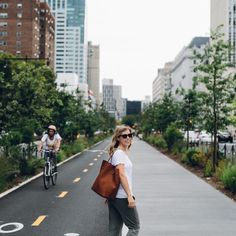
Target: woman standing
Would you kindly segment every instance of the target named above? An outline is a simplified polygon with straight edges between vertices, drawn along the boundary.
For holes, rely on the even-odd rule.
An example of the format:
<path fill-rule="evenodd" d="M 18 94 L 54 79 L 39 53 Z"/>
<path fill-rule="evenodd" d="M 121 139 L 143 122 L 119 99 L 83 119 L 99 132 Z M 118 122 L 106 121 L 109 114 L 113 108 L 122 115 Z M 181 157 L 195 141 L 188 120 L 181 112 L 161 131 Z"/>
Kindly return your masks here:
<path fill-rule="evenodd" d="M 135 200 L 133 196 L 132 187 L 132 164 L 128 156 L 128 151 L 131 145 L 132 135 L 131 129 L 126 126 L 119 126 L 115 131 L 112 139 L 112 143 L 109 149 L 109 154 L 111 157 L 111 162 L 119 171 L 120 179 L 121 183 L 120 185 L 115 199 L 108 199 L 109 213 L 109 236 L 120 236 L 122 232 L 123 223 L 127 226 L 129 230 L 127 236 L 138 236 L 140 226 L 138 212 L 137 212 Z"/>

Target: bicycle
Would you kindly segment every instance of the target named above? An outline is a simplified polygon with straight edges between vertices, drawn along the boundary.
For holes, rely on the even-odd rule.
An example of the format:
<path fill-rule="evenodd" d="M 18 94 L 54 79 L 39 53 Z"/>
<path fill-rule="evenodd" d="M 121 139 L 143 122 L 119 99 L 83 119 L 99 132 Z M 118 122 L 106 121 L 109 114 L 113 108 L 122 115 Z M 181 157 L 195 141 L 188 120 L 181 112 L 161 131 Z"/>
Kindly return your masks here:
<path fill-rule="evenodd" d="M 50 184 L 50 179 L 52 183 L 52 185 L 56 185 L 57 178 L 58 172 L 56 171 L 55 170 L 56 167 L 54 162 L 53 159 L 53 158 L 57 158 L 55 156 L 55 151 L 53 150 L 44 150 L 42 151 L 45 162 L 43 173 L 43 178 L 44 188 L 47 189 L 48 189 Z"/>

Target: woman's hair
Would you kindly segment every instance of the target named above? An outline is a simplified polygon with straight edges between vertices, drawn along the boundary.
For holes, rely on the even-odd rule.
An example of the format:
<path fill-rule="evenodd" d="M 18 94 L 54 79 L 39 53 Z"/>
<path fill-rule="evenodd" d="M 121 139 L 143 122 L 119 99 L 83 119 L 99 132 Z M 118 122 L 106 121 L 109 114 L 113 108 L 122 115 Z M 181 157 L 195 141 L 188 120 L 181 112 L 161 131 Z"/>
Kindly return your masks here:
<path fill-rule="evenodd" d="M 115 130 L 114 134 L 112 138 L 112 142 L 110 146 L 108 152 L 110 157 L 111 156 L 112 156 L 115 151 L 118 147 L 119 146 L 119 142 L 118 138 L 124 131 L 129 130 L 131 134 L 132 131 L 130 127 L 128 126 L 122 125 L 124 126 L 118 126 Z M 130 148 L 131 144 L 130 144 L 128 148 Z"/>

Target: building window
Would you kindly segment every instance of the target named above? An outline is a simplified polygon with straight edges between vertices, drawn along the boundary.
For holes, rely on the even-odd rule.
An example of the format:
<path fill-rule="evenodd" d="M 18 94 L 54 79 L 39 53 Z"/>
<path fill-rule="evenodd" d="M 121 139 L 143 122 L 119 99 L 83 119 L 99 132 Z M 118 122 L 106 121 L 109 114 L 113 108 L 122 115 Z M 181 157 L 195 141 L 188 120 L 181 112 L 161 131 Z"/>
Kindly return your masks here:
<path fill-rule="evenodd" d="M 0 46 L 6 46 L 7 45 L 7 41 L 0 41 Z"/>
<path fill-rule="evenodd" d="M 22 25 L 22 23 L 21 22 L 17 22 L 17 27 L 21 27 Z"/>
<path fill-rule="evenodd" d="M 0 3 L 0 9 L 7 9 L 8 8 L 8 4 L 6 3 Z"/>
<path fill-rule="evenodd" d="M 16 54 L 19 55 L 21 54 L 21 51 L 17 50 L 19 51 L 16 51 Z"/>
<path fill-rule="evenodd" d="M 8 18 L 8 13 L 0 13 L 0 18 Z"/>
<path fill-rule="evenodd" d="M 22 18 L 22 13 L 17 13 L 17 18 Z"/>
<path fill-rule="evenodd" d="M 16 36 L 19 37 L 21 37 L 22 33 L 23 32 L 16 32 Z"/>
<path fill-rule="evenodd" d="M 4 36 L 2 37 L 7 36 L 7 32 L 5 31 L 0 31 L 0 36 Z"/>
<path fill-rule="evenodd" d="M 17 47 L 21 47 L 21 41 L 17 41 L 16 44 Z"/>
<path fill-rule="evenodd" d="M 18 9 L 22 9 L 22 3 L 18 3 L 17 6 Z"/>
<path fill-rule="evenodd" d="M 0 22 L 0 27 L 7 27 L 8 23 L 6 22 Z"/>

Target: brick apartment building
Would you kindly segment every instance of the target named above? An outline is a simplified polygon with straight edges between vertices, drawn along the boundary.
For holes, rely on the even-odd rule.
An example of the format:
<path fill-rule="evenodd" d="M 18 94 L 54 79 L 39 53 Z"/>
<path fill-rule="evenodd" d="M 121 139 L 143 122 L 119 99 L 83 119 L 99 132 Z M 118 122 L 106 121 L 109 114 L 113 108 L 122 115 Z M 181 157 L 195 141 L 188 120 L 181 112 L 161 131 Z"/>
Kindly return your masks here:
<path fill-rule="evenodd" d="M 18 56 L 30 58 L 48 58 L 50 66 L 53 67 L 54 63 L 54 29 L 55 21 L 53 16 L 50 12 L 49 6 L 45 3 L 40 3 L 40 0 L 0 0 L 0 52 L 2 53 L 6 52 Z"/>
<path fill-rule="evenodd" d="M 55 38 L 55 20 L 50 10 L 50 8 L 47 3 L 43 3 L 43 1 L 40 5 L 40 38 L 41 36 L 40 43 L 40 58 L 47 58 L 49 59 L 50 67 L 54 68 L 54 58 Z"/>

